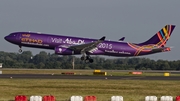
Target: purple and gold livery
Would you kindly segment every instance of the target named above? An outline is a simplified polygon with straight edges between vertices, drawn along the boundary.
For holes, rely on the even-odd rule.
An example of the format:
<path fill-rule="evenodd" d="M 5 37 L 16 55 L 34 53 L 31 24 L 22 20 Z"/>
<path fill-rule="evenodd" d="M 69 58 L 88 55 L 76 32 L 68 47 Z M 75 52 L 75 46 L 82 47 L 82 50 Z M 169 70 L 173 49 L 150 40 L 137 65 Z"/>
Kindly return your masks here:
<path fill-rule="evenodd" d="M 22 52 L 21 48 L 22 46 L 29 47 L 39 48 L 48 49 L 54 50 L 56 54 L 61 55 L 75 55 L 82 54 L 82 55 L 81 59 L 86 61 L 93 62 L 93 59 L 89 56 L 92 55 L 104 55 L 121 57 L 125 57 L 138 56 L 145 55 L 162 52 L 170 51 L 170 47 L 165 47 L 166 43 L 170 37 L 175 27 L 175 25 L 167 25 L 164 27 L 152 37 L 148 40 L 146 42 L 140 43 L 132 43 L 123 41 L 125 37 L 122 38 L 118 41 L 111 41 L 105 40 L 105 36 L 99 39 L 93 39 L 76 37 L 66 36 L 48 34 L 29 32 L 15 32 L 5 37 L 6 40 L 10 42 L 19 46 L 20 48 L 19 52 Z"/>

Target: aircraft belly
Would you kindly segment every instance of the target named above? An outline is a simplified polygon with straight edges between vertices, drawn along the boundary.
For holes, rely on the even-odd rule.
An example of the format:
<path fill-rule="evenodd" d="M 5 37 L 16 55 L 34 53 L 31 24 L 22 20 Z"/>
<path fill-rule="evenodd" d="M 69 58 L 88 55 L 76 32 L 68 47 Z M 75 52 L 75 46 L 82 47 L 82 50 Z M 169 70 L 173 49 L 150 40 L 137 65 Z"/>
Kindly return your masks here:
<path fill-rule="evenodd" d="M 133 56 L 134 52 L 134 49 L 130 48 L 119 48 L 117 49 L 105 50 L 105 54 L 108 55 L 116 56 L 121 57 L 126 57 Z"/>
<path fill-rule="evenodd" d="M 161 49 L 156 49 L 158 50 L 149 51 L 145 51 L 140 53 L 139 55 L 147 55 L 157 53 L 163 52 L 163 50 Z"/>
<path fill-rule="evenodd" d="M 88 54 L 95 55 L 105 55 L 105 51 L 104 53 L 103 51 L 98 49 L 96 50 L 97 49 L 93 49 L 89 51 Z"/>
<path fill-rule="evenodd" d="M 26 44 L 22 44 L 19 46 L 30 47 L 35 48 L 48 49 L 53 49 L 55 48 L 51 47 L 47 46 L 49 47 L 45 46 L 33 45 Z"/>
<path fill-rule="evenodd" d="M 134 56 L 134 54 L 135 50 L 127 45 L 126 43 L 120 43 L 122 44 L 119 43 L 117 44 L 113 44 L 113 45 L 112 49 L 105 49 L 105 55 L 108 55 L 120 57 L 125 57 Z"/>

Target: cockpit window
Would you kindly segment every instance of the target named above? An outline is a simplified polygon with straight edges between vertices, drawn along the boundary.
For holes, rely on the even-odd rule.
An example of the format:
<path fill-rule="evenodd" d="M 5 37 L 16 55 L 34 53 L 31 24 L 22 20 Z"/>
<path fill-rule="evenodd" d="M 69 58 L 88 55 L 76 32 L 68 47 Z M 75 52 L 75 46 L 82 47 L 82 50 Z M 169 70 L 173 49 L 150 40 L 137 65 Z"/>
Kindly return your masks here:
<path fill-rule="evenodd" d="M 8 36 L 16 36 L 16 34 L 14 33 L 12 33 Z"/>

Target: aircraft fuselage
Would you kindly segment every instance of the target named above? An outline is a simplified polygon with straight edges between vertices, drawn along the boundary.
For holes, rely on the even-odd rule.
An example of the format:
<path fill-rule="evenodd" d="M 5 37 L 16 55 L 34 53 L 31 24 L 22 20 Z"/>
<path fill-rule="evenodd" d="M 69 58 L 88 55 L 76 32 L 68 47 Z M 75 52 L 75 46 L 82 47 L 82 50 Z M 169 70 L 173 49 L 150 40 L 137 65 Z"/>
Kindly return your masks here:
<path fill-rule="evenodd" d="M 30 32 L 17 32 L 13 33 L 6 37 L 9 37 L 4 39 L 7 39 L 5 40 L 12 39 L 8 41 L 19 46 L 32 47 L 37 48 L 50 49 L 54 50 L 56 48 L 54 47 L 69 46 L 78 45 L 90 43 L 99 40 L 97 39 L 81 38 L 77 37 L 65 36 L 55 35 L 45 34 L 41 34 Z M 111 41 L 105 40 L 97 46 L 97 48 L 91 50 L 88 54 L 93 55 L 101 55 L 118 56 L 124 57 L 140 55 L 151 54 L 155 52 L 148 51 L 144 52 L 140 50 L 137 50 L 131 47 L 130 44 L 132 44 L 132 43 L 116 41 Z M 79 51 L 74 51 L 74 55 L 81 54 L 81 52 Z M 138 51 L 140 52 L 138 54 L 134 54 Z"/>
<path fill-rule="evenodd" d="M 122 57 L 138 56 L 151 54 L 155 53 L 162 52 L 170 51 L 170 47 L 165 47 L 166 43 L 170 37 L 173 30 L 174 30 L 175 26 L 176 25 L 167 25 L 164 27 L 148 40 L 144 42 L 136 44 L 136 43 L 125 42 L 124 39 L 126 37 L 121 38 L 120 41 L 111 41 L 105 40 L 105 36 L 99 39 L 94 39 L 77 37 L 67 36 L 57 35 L 47 34 L 43 34 L 31 32 L 15 32 L 5 37 L 6 40 L 10 42 L 19 46 L 20 48 L 20 52 L 22 52 L 21 48 L 22 46 L 29 47 L 39 48 L 48 49 L 54 50 L 56 54 L 61 55 L 75 55 L 82 54 L 81 60 L 87 60 L 92 63 L 93 61 L 94 60 L 90 58 L 90 55 L 104 55 Z"/>

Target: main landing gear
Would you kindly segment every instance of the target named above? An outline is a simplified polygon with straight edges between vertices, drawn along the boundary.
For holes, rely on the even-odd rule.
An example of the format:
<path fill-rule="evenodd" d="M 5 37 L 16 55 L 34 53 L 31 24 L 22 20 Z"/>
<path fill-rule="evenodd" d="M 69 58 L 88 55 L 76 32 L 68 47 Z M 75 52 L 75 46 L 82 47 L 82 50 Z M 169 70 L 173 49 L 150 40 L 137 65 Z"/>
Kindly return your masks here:
<path fill-rule="evenodd" d="M 93 59 L 88 55 L 87 56 L 83 55 L 81 58 L 81 60 L 86 62 L 86 63 L 90 62 L 88 63 L 93 63 Z"/>

